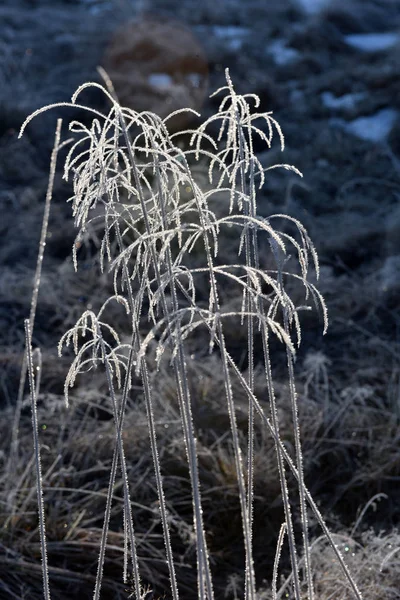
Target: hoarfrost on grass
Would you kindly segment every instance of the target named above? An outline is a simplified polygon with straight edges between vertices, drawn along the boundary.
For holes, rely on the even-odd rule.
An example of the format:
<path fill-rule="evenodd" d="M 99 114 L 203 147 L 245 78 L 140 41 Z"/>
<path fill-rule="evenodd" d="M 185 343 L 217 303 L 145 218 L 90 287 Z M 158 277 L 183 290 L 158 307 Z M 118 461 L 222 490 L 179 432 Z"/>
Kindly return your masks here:
<path fill-rule="evenodd" d="M 214 600 L 211 565 L 203 514 L 198 447 L 193 417 L 193 399 L 189 379 L 186 338 L 201 325 L 210 336 L 210 347 L 218 346 L 230 429 L 240 508 L 245 556 L 245 585 L 247 600 L 255 600 L 257 596 L 253 555 L 253 509 L 254 417 L 256 411 L 274 439 L 284 511 L 295 598 L 300 600 L 303 570 L 310 600 L 314 598 L 308 531 L 308 511 L 312 511 L 334 551 L 355 598 L 361 600 L 361 595 L 316 505 L 305 486 L 294 370 L 295 341 L 300 342 L 300 323 L 297 312 L 307 307 L 295 305 L 286 290 L 286 279 L 290 277 L 302 283 L 305 293 L 324 314 L 324 333 L 327 325 L 327 314 L 323 298 L 315 286 L 306 279 L 311 262 L 319 279 L 317 252 L 303 225 L 293 217 L 276 213 L 265 219 L 257 215 L 256 188 L 263 188 L 265 172 L 279 167 L 302 175 L 296 168 L 285 163 L 264 167 L 253 153 L 252 135 L 256 132 L 270 148 L 275 129 L 284 150 L 284 138 L 278 122 L 269 113 L 253 113 L 252 105 L 258 108 L 260 101 L 256 94 L 236 95 L 227 68 L 225 85 L 211 95 L 226 92 L 217 112 L 193 132 L 187 152 L 175 146 L 163 120 L 153 113 L 138 113 L 121 107 L 115 99 L 111 82 L 105 77 L 107 89 L 96 83 L 84 83 L 73 95 L 70 103 L 58 103 L 36 110 L 23 123 L 19 136 L 34 117 L 50 109 L 63 106 L 85 109 L 95 116 L 90 130 L 74 120 L 69 130 L 84 136 L 71 145 L 65 164 L 65 178 L 74 171 L 73 212 L 76 226 L 83 232 L 98 216 L 90 217 L 90 211 L 102 202 L 104 209 L 104 237 L 101 243 L 101 260 L 114 270 L 115 294 L 108 299 L 97 315 L 91 310 L 85 311 L 60 342 L 67 345 L 72 342 L 75 355 L 65 385 L 66 400 L 78 374 L 103 364 L 115 427 L 114 450 L 102 530 L 94 595 L 94 600 L 100 597 L 107 540 L 118 462 L 121 466 L 124 508 L 124 558 L 123 581 L 127 578 L 128 553 L 130 549 L 136 599 L 142 597 L 138 553 L 129 491 L 123 432 L 124 417 L 135 363 L 143 384 L 159 503 L 162 510 L 163 532 L 173 599 L 178 598 L 153 415 L 152 384 L 148 375 L 148 342 L 158 337 L 156 355 L 168 350 L 173 371 L 189 472 L 193 511 L 193 530 L 196 536 L 198 600 Z M 293 460 L 280 437 L 280 418 L 271 367 L 269 333 L 276 335 L 286 348 L 295 453 Z M 233 317 L 248 324 L 249 377 L 244 376 L 226 348 L 224 319 Z M 113 299 L 122 301 L 132 318 L 132 341 L 122 348 L 118 334 L 112 326 L 100 319 L 106 305 Z M 257 326 L 261 332 L 264 360 L 263 375 L 271 410 L 270 422 L 254 393 L 254 333 Z M 241 264 L 215 265 L 221 226 L 234 225 L 240 234 L 238 241 Z M 236 393 L 233 376 L 246 392 L 249 410 L 248 435 L 249 460 L 245 468 L 236 411 Z M 204 194 L 193 177 L 187 156 L 210 158 L 209 175 L 218 167 L 222 172 L 215 188 Z M 293 525 L 291 493 L 287 478 L 289 468 L 297 480 L 301 521 L 304 570 L 300 569 L 298 553 L 299 540 Z M 113 106 L 106 115 L 77 103 L 78 97 L 88 86 L 102 89 Z M 242 294 L 242 310 L 232 312 L 220 302 L 221 277 L 240 286 Z M 207 274 L 210 290 L 208 311 L 195 303 L 196 276 Z M 197 239 L 203 239 L 204 267 L 192 268 L 183 261 Z M 226 215 L 216 215 L 208 201 L 210 194 L 228 192 L 230 200 Z M 263 270 L 258 238 L 267 235 L 275 264 L 274 270 Z M 142 342 L 137 324 L 146 302 L 151 330 Z M 287 273 L 286 246 L 292 246 L 297 256 L 299 273 Z M 272 225 L 277 219 L 291 222 L 297 230 L 298 240 L 287 232 L 274 229 Z M 204 130 L 215 120 L 221 121 L 218 142 L 225 138 L 220 151 L 216 141 Z M 194 197 L 187 202 L 180 202 L 179 185 L 189 184 Z M 120 220 L 121 190 L 129 191 L 133 203 L 124 205 L 124 217 Z M 257 119 L 264 119 L 268 128 L 268 135 L 252 124 Z M 79 152 L 82 139 L 91 143 L 89 154 Z M 110 240 L 110 231 L 116 233 L 115 257 Z M 273 289 L 270 297 L 262 293 L 265 282 Z M 155 190 L 147 177 L 147 170 L 152 167 Z M 156 82 L 165 84 L 165 75 L 156 73 Z M 211 142 L 215 153 L 203 148 L 204 141 Z M 137 158 L 138 148 L 147 158 L 144 164 Z M 231 32 L 233 41 L 239 28 L 222 28 Z M 119 403 L 114 379 L 122 391 Z M 190 278 L 188 288 L 182 281 L 182 276 Z M 81 342 L 86 333 L 91 334 L 89 341 Z M 177 244 L 179 251 L 176 257 L 172 243 Z M 131 135 L 136 127 L 140 130 L 132 140 Z M 129 264 L 134 251 L 136 260 Z M 244 277 L 234 274 L 244 270 Z"/>

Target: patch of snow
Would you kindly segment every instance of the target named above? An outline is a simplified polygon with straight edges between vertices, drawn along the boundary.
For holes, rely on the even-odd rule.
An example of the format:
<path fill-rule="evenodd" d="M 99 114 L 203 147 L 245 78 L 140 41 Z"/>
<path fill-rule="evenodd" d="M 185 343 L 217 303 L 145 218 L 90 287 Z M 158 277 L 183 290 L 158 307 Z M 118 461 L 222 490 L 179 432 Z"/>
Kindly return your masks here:
<path fill-rule="evenodd" d="M 358 102 L 365 98 L 366 94 L 362 92 L 358 93 L 351 93 L 338 97 L 334 96 L 330 91 L 321 93 L 322 104 L 327 108 L 334 109 L 338 109 L 349 110 L 354 108 Z"/>
<path fill-rule="evenodd" d="M 374 114 L 367 117 L 361 117 L 349 122 L 335 118 L 330 121 L 332 125 L 337 126 L 349 133 L 363 140 L 375 142 L 385 142 L 398 116 L 398 112 L 390 107 L 386 109 L 383 109 Z"/>
<path fill-rule="evenodd" d="M 300 53 L 296 50 L 292 48 L 288 47 L 283 39 L 276 39 L 268 46 L 267 51 L 272 57 L 276 65 L 280 66 L 292 63 L 292 62 L 296 61 Z"/>
<path fill-rule="evenodd" d="M 238 50 L 242 47 L 243 43 L 243 38 L 249 34 L 249 30 L 247 28 L 236 26 L 213 26 L 212 29 L 214 34 L 221 39 L 223 39 L 228 47 L 232 50 Z"/>
<path fill-rule="evenodd" d="M 81 2 L 85 5 L 87 5 L 88 9 L 91 14 L 95 15 L 99 14 L 107 9 L 108 9 L 112 8 L 112 4 L 106 0 L 81 0 Z"/>
<path fill-rule="evenodd" d="M 384 264 L 380 271 L 381 285 L 381 290 L 384 292 L 388 292 L 393 290 L 399 288 L 400 282 L 400 255 L 391 256 L 386 259 Z"/>
<path fill-rule="evenodd" d="M 250 32 L 247 28 L 238 26 L 213 26 L 212 28 L 214 33 L 219 37 L 230 38 L 241 37 Z"/>
<path fill-rule="evenodd" d="M 350 46 L 356 49 L 366 52 L 376 52 L 386 50 L 400 42 L 400 34 L 396 32 L 384 32 L 380 33 L 351 34 L 344 36 L 345 42 Z"/>
<path fill-rule="evenodd" d="M 330 3 L 331 5 L 332 0 L 296 0 L 296 3 L 303 12 L 309 15 L 315 15 L 324 10 Z"/>
<path fill-rule="evenodd" d="M 170 75 L 163 73 L 154 73 L 150 75 L 149 74 L 148 80 L 150 84 L 151 85 L 160 89 L 166 89 L 170 87 L 173 83 L 173 81 Z"/>
<path fill-rule="evenodd" d="M 194 27 L 195 31 L 201 36 L 206 36 L 208 37 L 213 36 L 224 42 L 227 47 L 233 50 L 238 50 L 242 47 L 244 40 L 251 32 L 249 28 L 237 26 L 223 25 L 199 25 Z"/>

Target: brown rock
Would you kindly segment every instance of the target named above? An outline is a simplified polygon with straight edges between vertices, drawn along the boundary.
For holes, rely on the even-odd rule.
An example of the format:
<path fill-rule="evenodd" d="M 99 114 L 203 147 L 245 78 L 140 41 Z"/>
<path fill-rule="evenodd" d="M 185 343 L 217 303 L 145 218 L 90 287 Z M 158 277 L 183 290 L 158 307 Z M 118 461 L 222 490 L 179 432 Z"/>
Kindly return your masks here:
<path fill-rule="evenodd" d="M 200 111 L 208 90 L 208 66 L 206 57 L 200 43 L 189 29 L 179 22 L 146 16 L 137 21 L 131 22 L 117 30 L 110 41 L 104 56 L 103 65 L 113 82 L 120 104 L 140 112 L 149 110 L 164 118 L 175 110 L 188 107 Z M 177 131 L 188 126 L 197 117 L 192 117 L 187 113 L 182 113 L 167 122 L 168 130 Z"/>

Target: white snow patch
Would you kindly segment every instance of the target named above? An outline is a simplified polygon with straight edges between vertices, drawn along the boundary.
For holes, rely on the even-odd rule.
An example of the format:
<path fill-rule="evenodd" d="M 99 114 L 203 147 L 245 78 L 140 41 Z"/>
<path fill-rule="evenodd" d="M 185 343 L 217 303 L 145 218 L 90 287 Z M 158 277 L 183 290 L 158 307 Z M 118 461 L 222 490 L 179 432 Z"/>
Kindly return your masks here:
<path fill-rule="evenodd" d="M 356 49 L 366 52 L 376 52 L 386 50 L 400 42 L 400 34 L 397 32 L 384 32 L 380 33 L 351 34 L 344 36 L 345 42 L 350 46 Z"/>
<path fill-rule="evenodd" d="M 331 5 L 332 0 L 296 0 L 296 2 L 303 11 L 305 13 L 309 15 L 315 15 L 324 10 L 330 3 Z"/>
<path fill-rule="evenodd" d="M 386 259 L 384 264 L 380 271 L 381 287 L 382 292 L 389 292 L 395 289 L 399 288 L 400 282 L 400 258 L 399 254 L 394 256 L 391 256 Z"/>
<path fill-rule="evenodd" d="M 360 117 L 352 121 L 347 122 L 342 119 L 335 118 L 330 121 L 332 125 L 337 126 L 349 133 L 361 139 L 374 142 L 385 142 L 398 116 L 398 112 L 390 107 L 386 109 L 383 109 L 374 114 L 367 117 Z"/>
<path fill-rule="evenodd" d="M 202 25 L 199 25 L 194 28 L 199 35 L 200 36 L 210 37 L 214 36 L 225 43 L 227 47 L 233 50 L 238 50 L 242 47 L 244 40 L 251 32 L 249 28 L 237 26 L 223 25 L 206 26 Z"/>
<path fill-rule="evenodd" d="M 249 29 L 243 27 L 235 26 L 213 26 L 212 29 L 215 36 L 220 38 L 224 40 L 228 47 L 233 50 L 239 50 L 242 46 L 244 40 L 242 39 L 249 34 Z"/>
<path fill-rule="evenodd" d="M 334 96 L 331 92 L 327 91 L 322 93 L 321 96 L 322 102 L 325 107 L 336 110 L 349 110 L 354 108 L 358 102 L 365 98 L 366 94 L 362 92 L 358 93 L 351 93 L 338 97 Z"/>
<path fill-rule="evenodd" d="M 298 58 L 300 53 L 296 50 L 292 48 L 288 47 L 283 39 L 276 39 L 268 46 L 267 51 L 272 57 L 276 65 L 280 66 L 289 64 L 296 61 Z"/>
<path fill-rule="evenodd" d="M 150 84 L 151 85 L 160 89 L 166 89 L 170 87 L 173 83 L 173 80 L 170 75 L 163 73 L 154 73 L 149 75 L 148 80 Z"/>
<path fill-rule="evenodd" d="M 249 31 L 247 28 L 238 26 L 216 26 L 218 25 L 212 27 L 215 34 L 220 37 L 227 37 L 231 38 L 246 35 Z"/>
<path fill-rule="evenodd" d="M 80 0 L 83 4 L 87 5 L 89 12 L 94 15 L 100 14 L 100 13 L 112 8 L 112 3 L 107 1 L 108 0 Z"/>

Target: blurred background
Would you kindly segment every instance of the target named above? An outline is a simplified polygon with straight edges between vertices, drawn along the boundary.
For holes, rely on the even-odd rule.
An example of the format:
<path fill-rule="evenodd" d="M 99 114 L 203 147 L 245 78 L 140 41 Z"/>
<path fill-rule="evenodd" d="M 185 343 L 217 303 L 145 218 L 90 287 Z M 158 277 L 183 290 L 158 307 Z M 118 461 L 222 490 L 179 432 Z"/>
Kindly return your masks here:
<path fill-rule="evenodd" d="M 228 67 L 237 93 L 255 93 L 261 98 L 261 111 L 272 111 L 283 129 L 286 147 L 282 155 L 277 141 L 270 151 L 261 145 L 255 148 L 262 161 L 294 164 L 304 175 L 303 179 L 273 170 L 258 198 L 261 214 L 287 213 L 305 224 L 319 254 L 321 269 L 320 289 L 328 305 L 330 326 L 325 338 L 316 314 L 305 315 L 302 344 L 296 366 L 303 407 L 306 479 L 334 527 L 347 532 L 367 502 L 377 494 L 382 500 L 372 515 L 365 517 L 363 529 L 389 532 L 398 525 L 400 461 L 400 303 L 400 4 L 398 0 L 141 0 L 2 0 L 0 7 L 0 405 L 5 415 L 13 414 L 24 342 L 23 319 L 28 316 L 56 118 L 63 117 L 65 137 L 69 119 L 89 120 L 83 111 L 59 108 L 32 120 L 21 140 L 17 132 L 28 114 L 46 104 L 69 101 L 76 88 L 87 81 L 102 82 L 96 67 L 102 65 L 112 80 L 121 103 L 136 110 L 151 110 L 163 116 L 179 108 L 190 107 L 201 113 L 201 118 L 179 117 L 170 122 L 172 131 L 194 126 L 217 111 L 221 97 L 208 98 L 210 94 L 225 83 L 224 71 Z M 73 272 L 71 250 L 76 234 L 68 202 L 72 189 L 63 181 L 60 159 L 55 184 L 34 338 L 43 351 L 42 393 L 61 397 L 67 362 L 57 359 L 57 342 L 67 326 L 71 326 L 82 308 L 94 302 L 100 288 L 91 254 L 83 255 L 78 275 Z M 93 88 L 83 94 L 81 100 L 103 111 L 107 107 L 104 96 Z M 1 460 L 6 461 L 8 434 L 5 427 Z M 280 526 L 273 522 L 270 530 L 276 533 Z M 224 597 L 235 598 L 233 589 Z M 280 391 L 285 398 L 285 380 Z"/>

